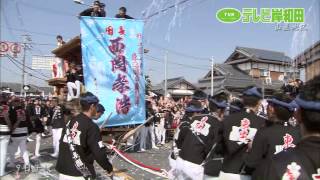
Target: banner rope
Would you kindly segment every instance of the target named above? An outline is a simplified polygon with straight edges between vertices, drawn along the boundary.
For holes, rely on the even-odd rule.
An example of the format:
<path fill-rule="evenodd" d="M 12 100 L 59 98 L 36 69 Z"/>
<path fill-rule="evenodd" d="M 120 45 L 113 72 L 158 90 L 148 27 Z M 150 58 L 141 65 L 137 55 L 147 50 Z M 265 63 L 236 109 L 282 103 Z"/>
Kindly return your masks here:
<path fill-rule="evenodd" d="M 116 148 L 115 146 L 108 144 L 107 147 L 112 150 L 117 154 L 124 160 L 129 163 L 145 171 L 150 173 L 164 178 L 168 178 L 168 172 L 164 169 L 154 167 L 146 165 L 139 161 L 131 157 L 125 153 Z"/>

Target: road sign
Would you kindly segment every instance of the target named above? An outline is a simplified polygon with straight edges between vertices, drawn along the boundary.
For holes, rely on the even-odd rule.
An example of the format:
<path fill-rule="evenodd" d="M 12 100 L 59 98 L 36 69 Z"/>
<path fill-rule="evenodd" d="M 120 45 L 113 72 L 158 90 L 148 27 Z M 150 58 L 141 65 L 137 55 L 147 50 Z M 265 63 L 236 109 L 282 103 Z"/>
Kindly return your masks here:
<path fill-rule="evenodd" d="M 22 52 L 21 51 L 21 46 L 17 43 L 12 43 L 10 47 L 10 50 L 14 57 L 16 58 L 18 53 Z"/>
<path fill-rule="evenodd" d="M 8 55 L 12 56 L 16 58 L 17 56 L 21 51 L 21 45 L 19 43 L 6 41 L 0 41 L 0 56 L 3 56 Z"/>
<path fill-rule="evenodd" d="M 5 42 L 1 41 L 0 44 L 0 56 L 3 56 L 8 52 L 9 48 L 8 42 Z"/>

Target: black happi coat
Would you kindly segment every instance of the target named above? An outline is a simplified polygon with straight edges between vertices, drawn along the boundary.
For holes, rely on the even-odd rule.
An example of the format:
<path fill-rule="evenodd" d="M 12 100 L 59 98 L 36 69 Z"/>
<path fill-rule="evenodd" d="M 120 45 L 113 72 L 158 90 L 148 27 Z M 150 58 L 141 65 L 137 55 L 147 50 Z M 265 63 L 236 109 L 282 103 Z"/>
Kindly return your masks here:
<path fill-rule="evenodd" d="M 0 136 L 4 135 L 5 136 L 9 135 L 11 134 L 9 125 L 6 119 L 4 118 L 9 114 L 7 114 L 9 110 L 9 107 L 5 105 L 0 105 L 0 108 L 2 108 L 2 110 L 0 110 Z"/>
<path fill-rule="evenodd" d="M 75 71 L 77 72 L 73 72 L 70 70 L 66 72 L 67 82 L 71 82 L 75 83 L 73 82 L 78 81 L 82 82 L 82 80 L 81 71 L 79 70 Z"/>
<path fill-rule="evenodd" d="M 93 8 L 89 8 L 83 11 L 78 15 L 82 16 L 86 16 L 99 17 L 105 17 L 106 14 L 105 11 L 101 11 L 95 12 L 94 13 Z"/>
<path fill-rule="evenodd" d="M 51 112 L 51 124 L 53 129 L 62 128 L 66 127 L 65 126 L 64 115 L 65 108 L 63 106 L 57 105 L 56 108 L 55 106 Z"/>
<path fill-rule="evenodd" d="M 28 134 L 27 129 L 31 126 L 31 122 L 29 117 L 24 108 L 20 106 L 21 107 L 15 107 L 11 106 L 9 110 L 9 118 L 11 122 L 11 125 L 14 126 L 18 122 L 18 126 L 15 127 L 18 128 L 23 128 L 19 130 L 15 129 L 11 130 L 14 132 L 10 135 L 13 137 L 18 137 L 27 136 Z M 25 116 L 25 118 L 21 121 L 19 123 L 18 120 L 19 113 L 22 113 L 21 116 Z M 26 131 L 22 129 L 25 128 L 26 128 Z M 16 130 L 18 131 L 15 131 Z"/>
<path fill-rule="evenodd" d="M 53 107 L 44 106 L 45 116 L 46 117 L 47 117 L 46 125 L 49 126 L 53 125 L 52 124 L 52 121 Z"/>
<path fill-rule="evenodd" d="M 253 170 L 259 166 L 259 165 L 264 164 L 264 160 L 269 159 L 282 151 L 285 151 L 295 147 L 297 145 L 301 138 L 300 130 L 298 126 L 294 127 L 278 123 L 274 123 L 266 127 L 261 128 L 257 133 L 254 139 L 253 143 L 252 148 L 245 160 L 248 171 Z M 255 174 L 258 173 L 258 170 L 253 173 Z"/>
<path fill-rule="evenodd" d="M 186 136 L 186 134 L 190 129 L 190 125 L 191 119 L 186 115 L 185 114 L 181 121 L 179 127 L 179 132 L 177 140 L 175 140 L 175 143 L 178 149 L 181 149 Z"/>
<path fill-rule="evenodd" d="M 82 161 L 86 166 L 91 173 L 93 178 L 95 178 L 96 174 L 93 166 L 94 160 L 105 170 L 111 172 L 113 167 L 108 160 L 106 152 L 106 148 L 103 146 L 99 128 L 90 118 L 85 115 L 81 113 L 72 119 L 69 124 L 70 132 L 74 137 L 72 142 L 76 145 L 75 149 L 79 156 Z M 78 171 L 76 167 L 68 144 L 66 138 L 66 128 L 64 128 L 62 134 L 60 141 L 59 154 L 56 167 L 56 170 L 60 173 L 71 176 L 82 176 L 81 172 Z"/>
<path fill-rule="evenodd" d="M 208 154 L 210 152 L 213 145 L 216 141 L 217 129 L 221 126 L 219 121 L 210 115 L 200 115 L 192 117 L 190 124 L 190 128 L 186 129 L 182 134 L 179 134 L 179 136 L 184 136 L 182 141 L 178 142 L 183 138 L 178 137 L 177 147 L 181 146 L 181 151 L 180 149 L 179 155 L 182 159 L 196 164 L 201 164 L 205 161 Z"/>
<path fill-rule="evenodd" d="M 279 180 L 284 179 L 282 180 L 291 179 L 288 177 L 292 177 L 292 179 L 301 180 L 315 180 L 320 179 L 320 137 L 314 137 L 308 137 L 302 140 L 296 147 L 291 149 L 287 151 L 284 151 L 278 154 L 267 162 L 264 166 L 263 172 L 258 176 L 253 178 L 253 180 Z"/>
<path fill-rule="evenodd" d="M 29 105 L 27 108 L 27 113 L 31 120 L 32 124 L 31 128 L 29 130 L 30 132 L 43 133 L 44 131 L 44 127 L 42 123 L 41 118 L 42 118 L 46 116 L 46 112 L 44 108 L 42 106 L 38 105 L 39 106 L 33 105 Z M 36 109 L 39 108 L 39 111 Z"/>
<path fill-rule="evenodd" d="M 223 139 L 222 144 L 224 148 L 224 160 L 222 168 L 222 171 L 226 173 L 241 174 L 245 174 L 244 170 L 245 166 L 244 160 L 248 154 L 247 152 L 248 148 L 246 143 L 243 143 L 244 139 L 253 139 L 254 135 L 259 129 L 265 125 L 265 119 L 256 115 L 255 113 L 251 112 L 243 111 L 236 113 L 226 117 L 223 121 Z M 242 128 L 242 124 L 244 128 L 247 125 L 249 129 Z"/>
<path fill-rule="evenodd" d="M 117 14 L 116 13 L 115 18 L 119 18 L 130 19 L 134 19 L 134 18 L 128 15 L 125 15 L 123 16 L 119 14 Z"/>
<path fill-rule="evenodd" d="M 221 143 L 223 136 L 222 122 L 217 120 L 216 122 L 216 126 L 214 128 L 214 136 L 216 145 L 212 151 L 210 153 L 204 165 L 204 174 L 214 177 L 218 177 L 221 170 L 223 161 L 223 157 L 220 152 L 222 151 Z"/>

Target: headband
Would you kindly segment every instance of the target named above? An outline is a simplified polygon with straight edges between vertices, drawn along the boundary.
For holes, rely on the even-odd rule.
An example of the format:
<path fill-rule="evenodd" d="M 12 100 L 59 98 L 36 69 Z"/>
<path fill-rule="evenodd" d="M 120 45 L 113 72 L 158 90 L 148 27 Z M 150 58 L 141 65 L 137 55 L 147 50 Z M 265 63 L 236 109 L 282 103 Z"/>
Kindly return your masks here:
<path fill-rule="evenodd" d="M 250 96 L 255 96 L 259 98 L 262 98 L 262 94 L 258 91 L 257 87 L 253 87 L 249 89 L 248 89 L 242 93 L 245 95 Z"/>

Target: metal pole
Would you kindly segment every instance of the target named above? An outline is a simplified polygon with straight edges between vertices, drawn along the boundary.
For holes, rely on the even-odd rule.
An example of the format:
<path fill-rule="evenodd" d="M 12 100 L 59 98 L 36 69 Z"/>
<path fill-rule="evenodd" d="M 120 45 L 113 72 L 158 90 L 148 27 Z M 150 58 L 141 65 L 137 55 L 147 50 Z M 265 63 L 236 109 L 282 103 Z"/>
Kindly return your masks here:
<path fill-rule="evenodd" d="M 1 87 L 0 91 L 2 91 L 2 61 L 3 59 L 1 55 L 0 56 L 0 89 Z"/>
<path fill-rule="evenodd" d="M 1 87 L 0 91 L 2 91 L 2 71 L 3 73 L 2 68 L 2 60 L 5 58 L 2 58 L 1 54 L 0 56 L 0 89 Z M 3 7 L 4 6 L 4 2 L 3 4 L 1 0 L 0 2 L 0 6 Z"/>
<path fill-rule="evenodd" d="M 262 79 L 262 99 L 264 99 L 265 95 L 265 86 L 264 79 Z"/>
<path fill-rule="evenodd" d="M 211 61 L 211 96 L 213 96 L 214 90 L 214 85 L 213 78 L 214 72 L 213 74 L 214 68 L 214 60 L 212 56 Z"/>
<path fill-rule="evenodd" d="M 21 92 L 20 94 L 21 96 L 24 95 L 24 91 L 25 79 L 25 65 L 26 51 L 26 44 L 24 41 L 23 46 L 23 57 L 22 62 L 23 60 L 22 73 L 22 77 L 21 88 Z"/>
<path fill-rule="evenodd" d="M 26 96 L 26 92 L 24 90 L 24 85 L 26 85 L 26 75 L 25 71 L 26 73 L 25 69 L 26 57 L 26 51 L 28 47 L 27 48 L 28 42 L 28 41 L 32 41 L 31 40 L 28 34 L 22 35 L 23 37 L 23 57 L 22 61 L 23 61 L 22 71 L 22 75 L 21 90 L 21 97 L 23 94 L 24 98 Z"/>
<path fill-rule="evenodd" d="M 165 91 L 164 96 L 168 95 L 167 94 L 167 69 L 168 55 L 168 51 L 166 51 L 165 56 L 165 60 L 164 58 L 165 62 L 165 67 L 164 68 L 165 74 L 164 72 L 165 77 L 165 81 L 164 84 L 165 88 L 164 86 Z"/>

